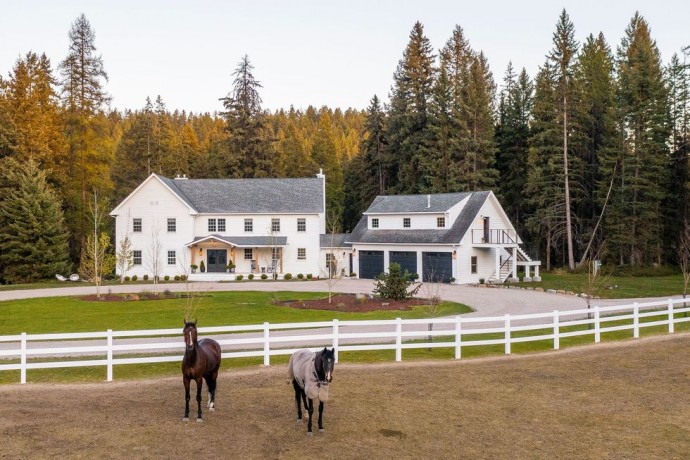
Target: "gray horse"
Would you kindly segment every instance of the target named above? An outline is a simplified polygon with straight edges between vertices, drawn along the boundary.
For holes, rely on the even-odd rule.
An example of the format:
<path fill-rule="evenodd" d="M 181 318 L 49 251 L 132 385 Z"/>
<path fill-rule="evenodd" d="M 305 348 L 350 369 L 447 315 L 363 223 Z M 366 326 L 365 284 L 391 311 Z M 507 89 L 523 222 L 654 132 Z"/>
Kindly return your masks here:
<path fill-rule="evenodd" d="M 309 437 L 313 434 L 312 427 L 313 401 L 319 399 L 319 416 L 318 421 L 319 431 L 323 433 L 323 412 L 324 404 L 328 399 L 328 386 L 331 381 L 335 363 L 335 349 L 324 349 L 318 352 L 302 349 L 297 351 L 291 355 L 288 367 L 288 376 L 294 387 L 298 422 L 302 422 L 302 414 L 301 403 L 303 402 L 309 416 L 307 429 Z"/>

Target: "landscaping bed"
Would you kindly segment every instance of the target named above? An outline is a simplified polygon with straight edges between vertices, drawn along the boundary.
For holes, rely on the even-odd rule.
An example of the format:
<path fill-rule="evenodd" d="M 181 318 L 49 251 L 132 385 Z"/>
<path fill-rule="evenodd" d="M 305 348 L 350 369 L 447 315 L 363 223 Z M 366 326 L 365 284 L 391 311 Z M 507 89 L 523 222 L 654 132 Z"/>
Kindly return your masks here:
<path fill-rule="evenodd" d="M 346 294 L 337 294 L 332 296 L 330 304 L 327 296 L 323 299 L 301 300 L 291 300 L 279 302 L 279 304 L 293 308 L 300 309 L 325 310 L 334 311 L 351 312 L 389 311 L 392 310 L 404 311 L 411 310 L 413 307 L 426 304 L 424 300 L 415 298 L 402 301 L 383 299 L 366 295 Z"/>

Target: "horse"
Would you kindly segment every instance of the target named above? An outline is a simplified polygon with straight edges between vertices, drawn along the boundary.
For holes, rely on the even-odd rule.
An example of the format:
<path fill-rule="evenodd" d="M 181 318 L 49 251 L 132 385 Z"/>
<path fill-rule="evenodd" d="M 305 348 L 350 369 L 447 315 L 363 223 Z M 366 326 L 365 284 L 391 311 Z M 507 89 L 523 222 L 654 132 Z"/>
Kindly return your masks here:
<path fill-rule="evenodd" d="M 185 391 L 185 413 L 183 421 L 189 421 L 190 385 L 191 379 L 196 381 L 198 412 L 197 422 L 203 422 L 201 404 L 202 379 L 206 380 L 207 387 L 209 394 L 208 407 L 209 411 L 215 411 L 215 403 L 216 381 L 221 361 L 221 349 L 219 344 L 214 340 L 207 338 L 197 341 L 197 329 L 196 320 L 192 322 L 185 321 L 183 332 L 186 347 L 181 366 Z"/>
<path fill-rule="evenodd" d="M 301 403 L 303 402 L 308 415 L 307 436 L 313 436 L 312 425 L 313 404 L 314 400 L 319 399 L 319 413 L 318 422 L 319 432 L 323 432 L 323 414 L 324 404 L 328 399 L 328 386 L 331 382 L 335 363 L 335 349 L 324 349 L 318 352 L 313 352 L 307 349 L 298 350 L 291 355 L 288 367 L 288 377 L 294 388 L 298 423 L 302 423 L 302 414 Z"/>

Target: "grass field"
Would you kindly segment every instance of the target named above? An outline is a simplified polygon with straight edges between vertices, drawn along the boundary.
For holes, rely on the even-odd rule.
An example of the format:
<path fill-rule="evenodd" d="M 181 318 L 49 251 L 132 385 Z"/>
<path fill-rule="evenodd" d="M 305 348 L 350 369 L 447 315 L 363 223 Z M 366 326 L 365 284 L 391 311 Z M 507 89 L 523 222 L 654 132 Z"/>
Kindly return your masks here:
<path fill-rule="evenodd" d="M 608 281 L 596 294 L 602 298 L 617 299 L 668 296 L 682 294 L 683 290 L 683 278 L 681 273 L 676 275 L 658 276 L 611 276 Z M 529 284 L 533 287 L 541 287 L 545 289 L 572 291 L 576 293 L 586 292 L 588 273 L 571 273 L 561 272 L 555 273 L 541 272 L 542 282 Z"/>
<path fill-rule="evenodd" d="M 181 327 L 185 312 L 186 299 L 149 300 L 118 302 L 85 301 L 74 297 L 53 297 L 0 302 L 0 336 L 19 333 L 86 332 L 91 331 L 153 329 Z M 356 313 L 294 309 L 275 304 L 274 301 L 303 300 L 325 297 L 325 293 L 243 291 L 239 292 L 216 292 L 204 294 L 192 316 L 198 318 L 200 326 L 232 325 L 289 322 L 356 319 L 420 318 L 428 316 L 428 308 L 420 306 L 408 311 L 376 311 L 364 313 Z M 467 306 L 452 302 L 444 302 L 436 316 L 462 314 L 472 310 Z"/>
<path fill-rule="evenodd" d="M 687 409 L 687 389 L 690 361 L 682 358 L 690 347 L 690 334 L 676 334 L 540 354 L 471 360 L 376 364 L 343 364 L 336 367 L 324 419 L 326 432 L 307 439 L 305 424 L 296 424 L 292 390 L 285 382 L 285 367 L 226 369 L 219 377 L 216 413 L 204 412 L 205 423 L 181 422 L 185 401 L 180 377 L 143 381 L 88 384 L 50 384 L 8 385 L 0 387 L 0 436 L 3 440 L 2 456 L 9 458 L 181 458 L 200 454 L 209 458 L 302 458 L 306 455 L 337 459 L 396 458 L 686 458 L 690 448 L 690 413 Z"/>

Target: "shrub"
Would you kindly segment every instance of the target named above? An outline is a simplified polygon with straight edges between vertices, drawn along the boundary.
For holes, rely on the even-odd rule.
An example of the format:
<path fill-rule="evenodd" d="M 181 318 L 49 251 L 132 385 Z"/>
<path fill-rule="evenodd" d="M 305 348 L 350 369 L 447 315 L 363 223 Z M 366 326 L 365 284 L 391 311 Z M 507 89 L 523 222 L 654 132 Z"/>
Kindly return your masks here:
<path fill-rule="evenodd" d="M 454 283 L 455 282 L 455 278 L 454 277 L 450 277 L 449 279 L 450 283 Z"/>
<path fill-rule="evenodd" d="M 180 275 L 175 275 L 174 278 L 175 281 L 180 281 L 181 278 Z"/>
<path fill-rule="evenodd" d="M 292 278 L 292 274 L 290 273 L 286 273 L 284 276 L 284 280 L 291 280 Z"/>
<path fill-rule="evenodd" d="M 350 275 L 350 277 L 356 277 L 357 275 L 357 273 L 355 272 L 351 272 Z"/>
<path fill-rule="evenodd" d="M 409 287 L 412 282 L 406 270 L 403 274 L 399 263 L 391 263 L 389 266 L 389 272 L 379 274 L 375 283 L 374 293 L 379 294 L 382 298 L 400 301 L 410 297 L 408 290 Z"/>
<path fill-rule="evenodd" d="M 302 280 L 304 277 L 305 276 L 301 273 L 300 272 L 297 276 L 298 279 Z"/>
<path fill-rule="evenodd" d="M 485 278 L 479 278 L 479 282 L 480 284 L 484 284 L 485 282 Z"/>
<path fill-rule="evenodd" d="M 254 278 L 254 274 L 250 273 L 248 276 L 249 281 L 250 280 L 253 280 Z"/>
<path fill-rule="evenodd" d="M 268 278 L 267 274 L 263 273 L 262 275 L 261 273 L 261 278 L 262 280 L 266 280 Z"/>
<path fill-rule="evenodd" d="M 146 282 L 149 278 L 149 275 L 147 274 L 146 273 L 143 277 L 143 278 Z"/>
<path fill-rule="evenodd" d="M 415 281 L 420 278 L 418 273 L 413 273 L 409 275 L 410 280 Z"/>
<path fill-rule="evenodd" d="M 133 275 L 131 279 L 132 281 L 136 281 L 138 280 L 138 276 L 137 275 Z"/>
<path fill-rule="evenodd" d="M 242 274 L 238 274 L 236 277 L 237 282 L 238 281 L 241 281 L 243 279 L 243 275 Z"/>
<path fill-rule="evenodd" d="M 131 276 L 125 276 L 124 280 L 127 282 L 129 282 L 131 278 L 129 277 Z"/>
<path fill-rule="evenodd" d="M 180 280 L 182 281 L 186 281 L 187 279 L 187 275 L 180 275 Z"/>
<path fill-rule="evenodd" d="M 170 276 L 169 275 L 165 275 L 164 278 L 165 281 L 169 281 L 170 280 Z"/>
<path fill-rule="evenodd" d="M 310 272 L 309 274 L 306 275 L 306 278 L 309 280 L 311 280 L 313 276 Z"/>
<path fill-rule="evenodd" d="M 198 269 L 198 265 L 194 264 L 192 264 L 191 263 L 190 268 L 194 271 Z"/>
<path fill-rule="evenodd" d="M 168 289 L 166 289 L 163 291 L 163 295 L 167 297 L 171 296 L 172 294 L 170 290 Z"/>
<path fill-rule="evenodd" d="M 200 270 L 203 274 L 206 270 L 205 261 L 204 263 L 203 259 L 200 263 Z"/>

